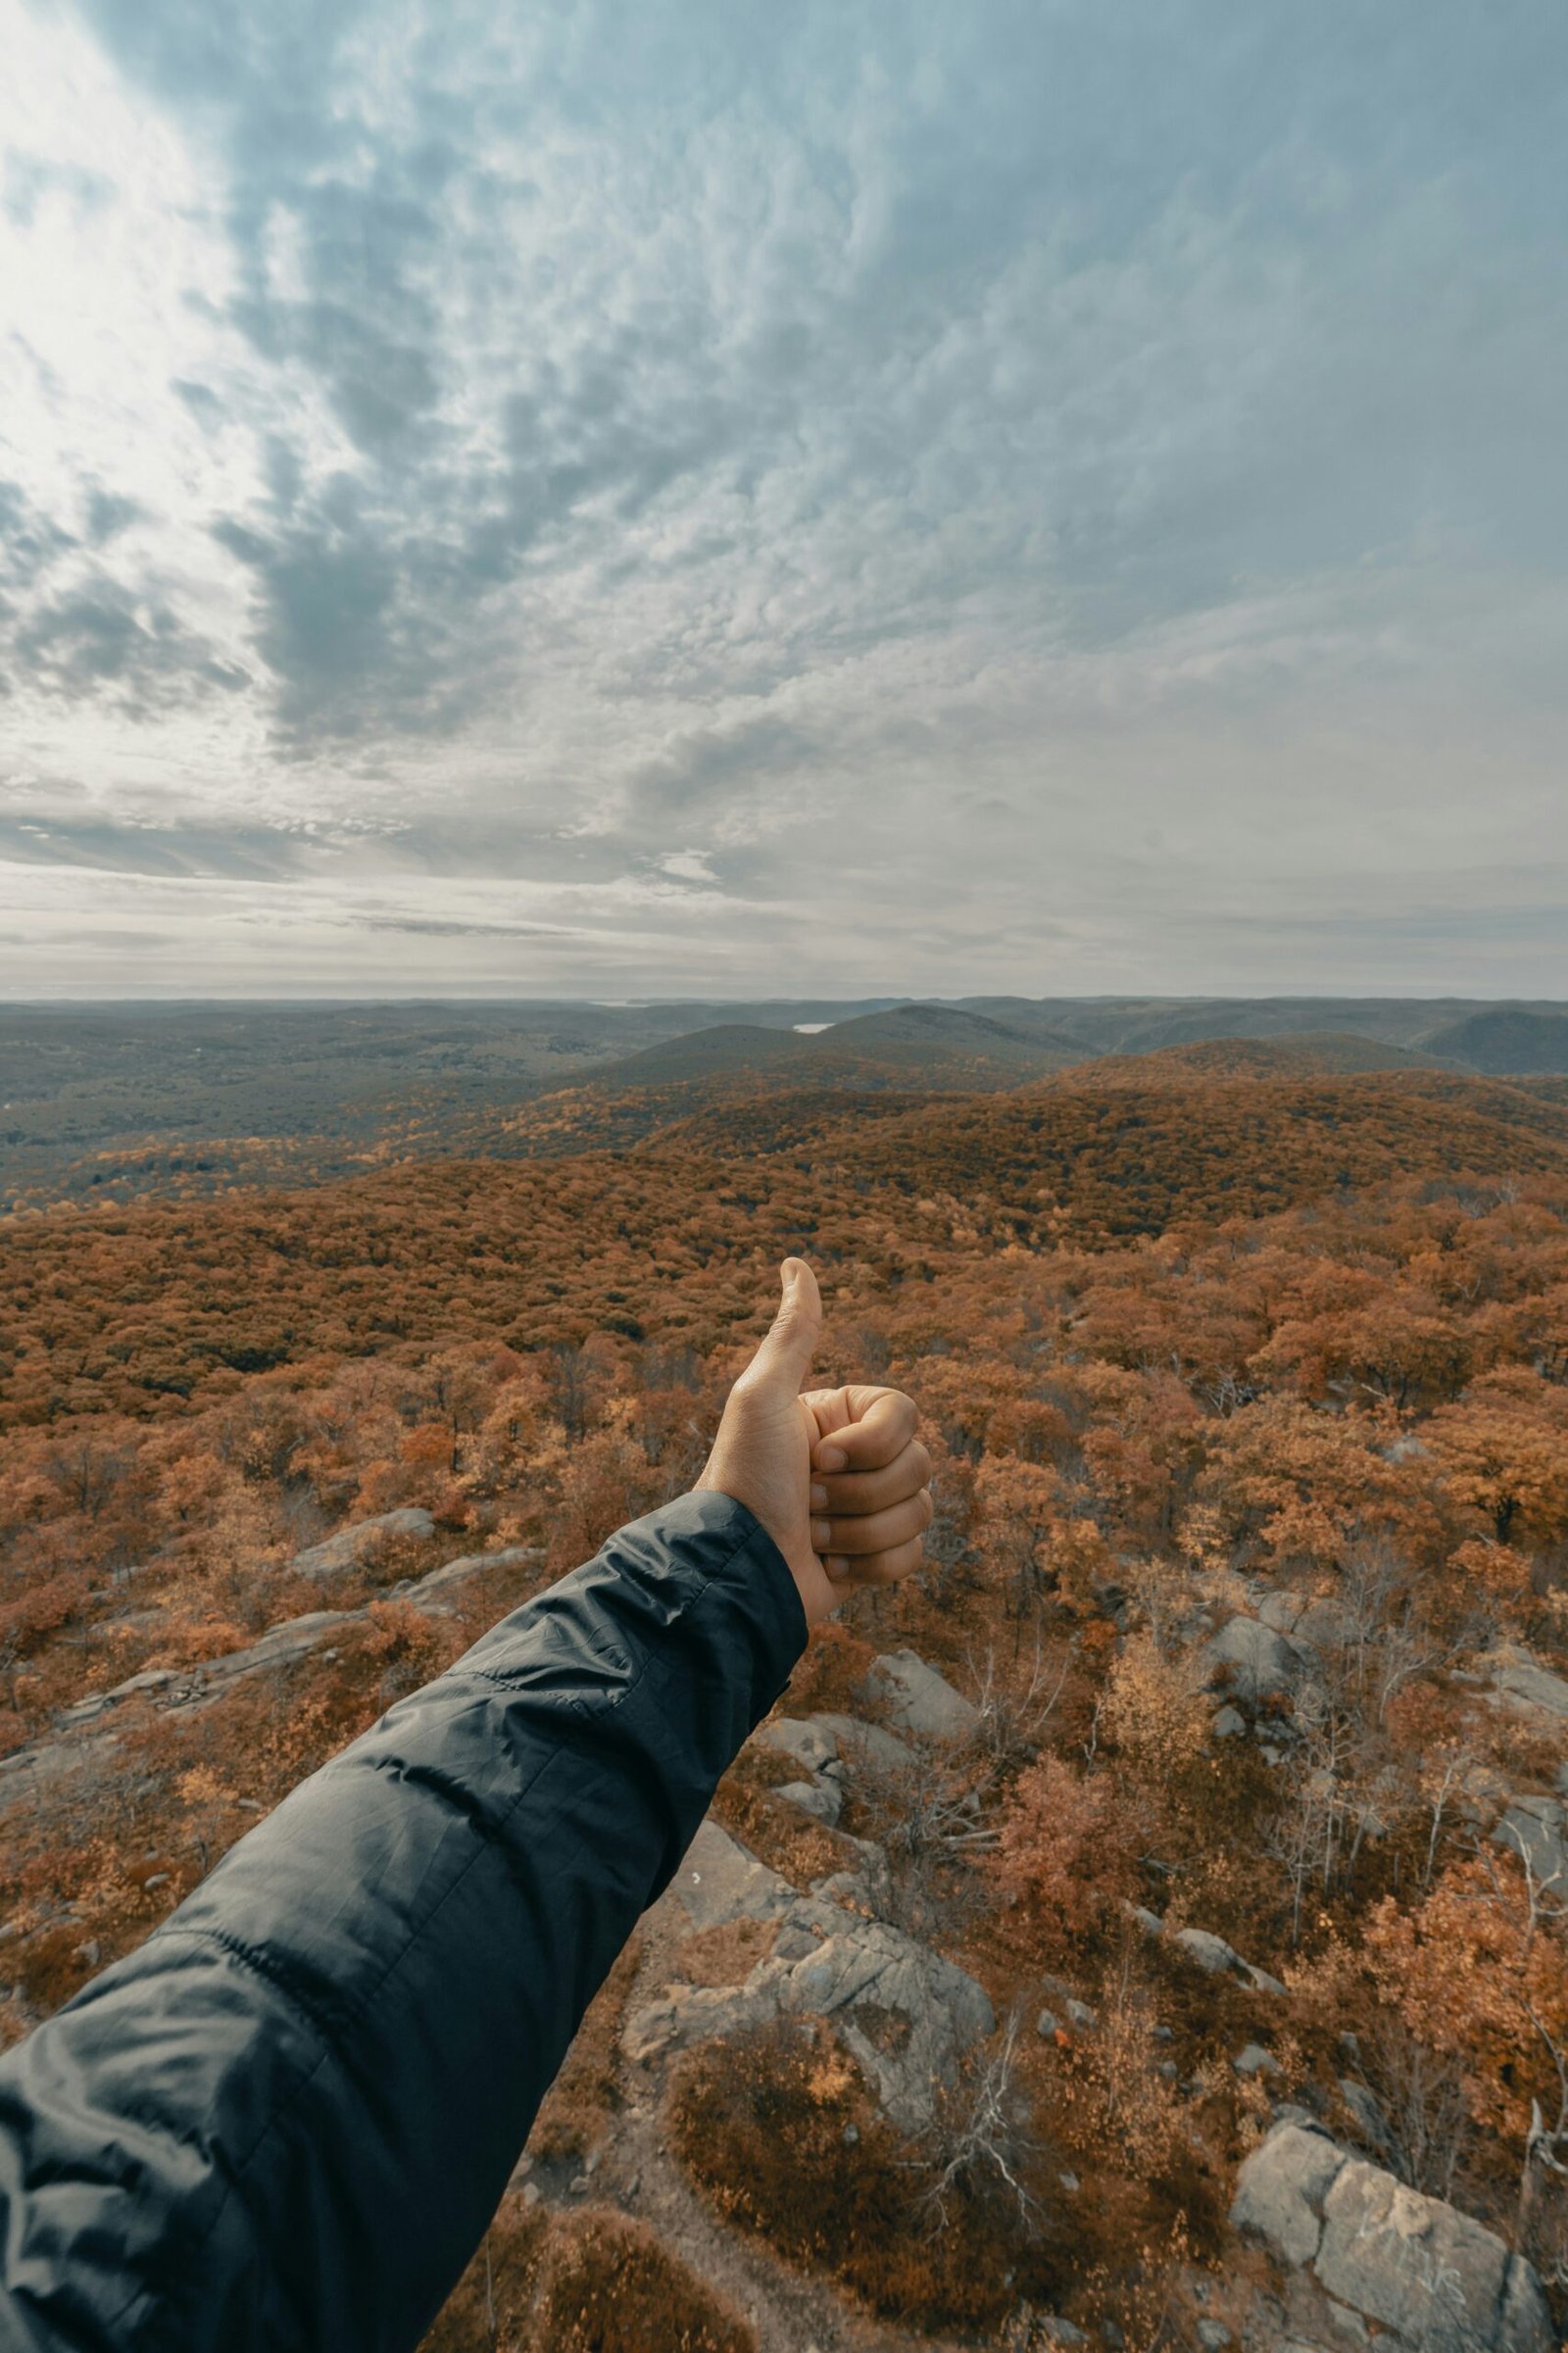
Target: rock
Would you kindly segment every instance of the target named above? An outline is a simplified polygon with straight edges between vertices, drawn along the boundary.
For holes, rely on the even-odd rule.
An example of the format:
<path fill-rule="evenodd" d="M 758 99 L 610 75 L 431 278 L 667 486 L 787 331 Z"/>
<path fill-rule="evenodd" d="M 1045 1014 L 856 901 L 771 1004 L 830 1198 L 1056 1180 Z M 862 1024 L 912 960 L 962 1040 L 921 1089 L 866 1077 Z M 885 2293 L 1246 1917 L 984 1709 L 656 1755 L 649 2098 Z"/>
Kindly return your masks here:
<path fill-rule="evenodd" d="M 842 1812 L 843 1794 L 835 1783 L 814 1778 L 811 1782 L 794 1782 L 781 1786 L 776 1793 L 831 1827 L 836 1825 Z"/>
<path fill-rule="evenodd" d="M 1191 1959 L 1208 1975 L 1229 1974 L 1242 1980 L 1254 1990 L 1281 1996 L 1288 1990 L 1281 1982 L 1259 1967 L 1247 1961 L 1219 1936 L 1195 1927 L 1185 1927 L 1174 1932 L 1173 1941 L 1181 1945 Z"/>
<path fill-rule="evenodd" d="M 1291 1637 L 1298 1647 L 1332 1648 L 1348 1641 L 1352 1631 L 1348 1617 L 1329 1602 L 1281 1588 L 1267 1595 L 1257 1607 L 1258 1620 L 1275 1632 Z"/>
<path fill-rule="evenodd" d="M 693 1927 L 701 1930 L 743 1917 L 763 1920 L 780 1918 L 798 1898 L 788 1882 L 760 1862 L 710 1819 L 703 1821 L 670 1886 Z"/>
<path fill-rule="evenodd" d="M 628 2059 L 645 2063 L 681 2044 L 736 2034 L 779 2015 L 806 2014 L 829 2017 L 877 2090 L 887 2114 L 904 2132 L 920 2132 L 933 2121 L 937 2088 L 954 2082 L 960 2052 L 995 2030 L 994 2014 L 982 1987 L 962 1971 L 885 1922 L 858 1917 L 820 1897 L 802 1897 L 711 1822 L 703 1825 L 672 1884 L 671 1894 L 694 1925 L 705 1927 L 744 1916 L 779 1922 L 772 1951 L 738 1987 L 677 1987 L 628 2018 L 621 2040 Z"/>
<path fill-rule="evenodd" d="M 858 1769 L 896 1776 L 914 1767 L 915 1757 L 907 1744 L 882 1726 L 867 1724 L 847 1715 L 827 1713 L 806 1720 L 834 1738 L 841 1762 L 853 1778 Z"/>
<path fill-rule="evenodd" d="M 1081 2032 L 1093 2031 L 1098 2025 L 1098 2014 L 1092 2005 L 1075 1998 L 1068 1998 L 1065 2004 L 1069 2024 Z"/>
<path fill-rule="evenodd" d="M 1232 2330 L 1223 2323 L 1212 2319 L 1203 2319 L 1198 2322 L 1196 2332 L 1199 2344 L 1205 2353 L 1224 2353 L 1235 2341 Z"/>
<path fill-rule="evenodd" d="M 543 1559 L 542 1547 L 526 1545 L 502 1546 L 491 1552 L 461 1555 L 408 1584 L 408 1596 L 417 1607 L 427 1598 L 449 1588 L 467 1581 L 479 1573 Z"/>
<path fill-rule="evenodd" d="M 1493 1834 L 1493 1842 L 1525 1859 L 1538 1886 L 1550 1887 L 1554 1894 L 1568 1897 L 1568 1808 L 1561 1799 L 1544 1795 L 1527 1795 L 1513 1798 Z"/>
<path fill-rule="evenodd" d="M 1501 1653 L 1499 1663 L 1494 1667 L 1492 1680 L 1494 1691 L 1502 1702 L 1521 1711 L 1534 1707 L 1561 1719 L 1568 1719 L 1568 1681 L 1542 1667 L 1527 1650 L 1510 1648 Z"/>
<path fill-rule="evenodd" d="M 1256 2232 L 1283 2261 L 1299 2266 L 1313 2262 L 1322 2238 L 1322 2203 L 1332 2183 L 1348 2159 L 1325 2133 L 1292 2123 L 1278 2124 L 1242 2165 L 1230 2217 L 1236 2228 Z"/>
<path fill-rule="evenodd" d="M 433 1515 L 421 1507 L 402 1507 L 339 1529 L 329 1538 L 298 1554 L 288 1565 L 292 1574 L 318 1579 L 340 1574 L 362 1566 L 385 1544 L 395 1541 L 426 1541 L 435 1534 Z"/>
<path fill-rule="evenodd" d="M 1174 1932 L 1173 1941 L 1181 1945 L 1191 1959 L 1207 1974 L 1214 1975 L 1225 1973 L 1239 1974 L 1245 1967 L 1239 1954 L 1219 1936 L 1195 1927 L 1185 1927 Z"/>
<path fill-rule="evenodd" d="M 1049 2314 L 1037 2317 L 1033 2325 L 1035 2339 L 1046 2346 L 1070 2346 L 1086 2344 L 1090 2341 L 1085 2331 L 1064 2318 Z"/>
<path fill-rule="evenodd" d="M 316 1649 L 330 1630 L 352 1621 L 355 1613 L 329 1610 L 309 1613 L 277 1624 L 252 1645 L 203 1662 L 189 1672 L 204 1684 L 241 1679 L 253 1673 L 293 1663 Z"/>
<path fill-rule="evenodd" d="M 111 1690 L 106 1695 L 110 1701 L 119 1701 L 140 1693 L 162 1690 L 174 1680 L 174 1671 L 168 1669 L 148 1669 L 130 1677 Z"/>
<path fill-rule="evenodd" d="M 1067 2195 L 1075 2195 L 1081 2187 L 1080 2178 L 1069 2170 L 1058 2172 L 1057 2179 L 1058 2184 Z"/>
<path fill-rule="evenodd" d="M 1157 1937 L 1164 1934 L 1164 1920 L 1146 1907 L 1129 1903 L 1125 1908 L 1127 1917 L 1148 1936 Z"/>
<path fill-rule="evenodd" d="M 1211 1685 L 1220 1686 L 1250 1703 L 1288 1692 L 1301 1678 L 1308 1662 L 1302 1650 L 1291 1640 L 1255 1619 L 1237 1615 L 1205 1645 L 1200 1655 L 1205 1675 Z"/>
<path fill-rule="evenodd" d="M 1036 2022 L 1036 2030 L 1041 2038 L 1054 2041 L 1057 2034 L 1064 2031 L 1055 2013 L 1049 2008 L 1043 2008 L 1038 2015 Z"/>
<path fill-rule="evenodd" d="M 1342 2168 L 1325 2196 L 1323 2236 L 1314 2267 L 1319 2282 L 1330 2295 L 1432 2353 L 1548 2353 L 1554 2336 L 1544 2292 L 1532 2267 L 1513 2255 L 1491 2230 L 1444 2202 L 1424 2197 L 1377 2167 L 1352 2158 Z"/>
<path fill-rule="evenodd" d="M 959 1740 L 972 1736 L 980 1721 L 978 1709 L 952 1687 L 941 1674 L 910 1650 L 902 1650 L 876 1657 L 867 1677 L 872 1689 L 887 1704 L 891 1720 L 900 1730 L 945 1740 Z"/>
<path fill-rule="evenodd" d="M 1278 2062 L 1268 2050 L 1256 2042 L 1249 2042 L 1232 2060 L 1233 2070 L 1242 2077 L 1252 2077 L 1262 2074 L 1277 2074 L 1281 2072 Z"/>
<path fill-rule="evenodd" d="M 1247 1728 L 1246 1719 L 1235 1706 L 1228 1703 L 1219 1709 L 1214 1718 L 1211 1729 L 1212 1737 L 1217 1740 L 1227 1740 L 1245 1735 Z"/>
<path fill-rule="evenodd" d="M 1231 2218 L 1238 2228 L 1255 2231 L 1284 2262 L 1312 2269 L 1319 2287 L 1351 2314 L 1379 2324 L 1425 2353 L 1550 2353 L 1553 2333 L 1544 2292 L 1535 2271 L 1482 2225 L 1444 2202 L 1419 2195 L 1379 2167 L 1348 2155 L 1319 2132 L 1290 2122 L 1278 2124 L 1242 2167 Z"/>
<path fill-rule="evenodd" d="M 778 1718 L 763 1725 L 755 1736 L 758 1743 L 785 1754 L 813 1774 L 820 1772 L 824 1765 L 838 1758 L 838 1739 L 822 1718 L 812 1719 Z"/>

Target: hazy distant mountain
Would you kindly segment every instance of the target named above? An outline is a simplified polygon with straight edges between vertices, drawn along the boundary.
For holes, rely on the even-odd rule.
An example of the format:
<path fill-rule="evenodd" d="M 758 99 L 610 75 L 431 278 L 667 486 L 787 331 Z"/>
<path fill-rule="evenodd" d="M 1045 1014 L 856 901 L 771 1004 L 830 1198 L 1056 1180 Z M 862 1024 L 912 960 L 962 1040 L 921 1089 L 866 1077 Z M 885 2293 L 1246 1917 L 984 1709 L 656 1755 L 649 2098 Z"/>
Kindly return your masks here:
<path fill-rule="evenodd" d="M 1324 1034 L 1351 1034 L 1456 1061 L 1490 1073 L 1568 1070 L 1568 1060 L 1528 1058 L 1542 1051 L 1537 1026 L 1549 1042 L 1546 1053 L 1561 1055 L 1558 1024 L 1568 1023 L 1568 1011 L 1558 1004 L 1490 1005 L 1464 999 L 1314 998 L 1300 999 L 1054 999 L 970 998 L 952 1002 L 1026 1032 L 1039 1028 L 1071 1039 L 1098 1054 L 1144 1054 L 1221 1038 L 1266 1040 Z M 1461 1040 L 1475 1022 L 1483 1025 L 1471 1050 Z"/>
<path fill-rule="evenodd" d="M 1145 1054 L 1117 1054 L 1077 1064 L 1071 1075 L 1075 1084 L 1113 1086 L 1168 1082 L 1187 1074 L 1195 1077 L 1279 1079 L 1413 1070 L 1458 1071 L 1466 1067 L 1459 1060 L 1348 1033 L 1323 1031 L 1279 1038 L 1221 1037 Z"/>
<path fill-rule="evenodd" d="M 1503 1005 L 1472 1013 L 1435 1032 L 1427 1040 L 1428 1048 L 1488 1074 L 1568 1074 L 1568 1014 Z"/>
<path fill-rule="evenodd" d="M 612 1091 L 756 1074 L 793 1086 L 908 1087 L 985 1092 L 1010 1087 L 1087 1058 L 1084 1046 L 1041 1024 L 1034 1031 L 964 1008 L 910 1003 L 839 1022 L 811 1034 L 729 1022 L 688 1033 L 598 1067 L 590 1084 Z"/>

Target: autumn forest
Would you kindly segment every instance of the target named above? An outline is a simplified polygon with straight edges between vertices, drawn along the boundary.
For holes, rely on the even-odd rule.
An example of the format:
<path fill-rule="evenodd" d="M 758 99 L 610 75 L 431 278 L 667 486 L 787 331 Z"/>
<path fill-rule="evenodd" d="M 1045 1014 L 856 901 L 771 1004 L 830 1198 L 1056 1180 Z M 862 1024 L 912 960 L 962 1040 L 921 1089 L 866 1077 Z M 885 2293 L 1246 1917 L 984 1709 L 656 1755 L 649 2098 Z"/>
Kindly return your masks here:
<path fill-rule="evenodd" d="M 465 1102 L 419 1143 L 274 1168 L 220 1142 L 199 1184 L 155 1138 L 110 1196 L 36 1166 L 0 1226 L 0 2031 L 10 2042 L 143 1936 L 297 1780 L 621 1523 L 692 1484 L 726 1389 L 767 1321 L 781 1253 L 810 1257 L 828 1309 L 820 1378 L 896 1382 L 917 1398 L 936 1467 L 925 1569 L 897 1593 L 858 1594 L 813 1642 L 786 1695 L 720 1787 L 712 1826 L 785 1884 L 772 1918 L 652 1915 L 594 2006 L 482 2250 L 428 2341 L 433 2348 L 729 2353 L 937 2346 L 1399 2344 L 1545 2345 L 1568 2322 L 1568 1085 L 1311 1036 L 1201 1040 L 1019 1069 L 996 1040 L 953 1030 L 937 1076 L 869 1040 L 836 1072 L 802 1055 L 550 1073 L 513 1105 Z M 979 2029 L 924 2076 L 918 2116 L 863 2058 L 876 2019 L 759 2007 L 783 1907 L 830 1903 L 916 1966 L 972 1983 Z M 1413 2286 L 1330 2269 L 1333 2213 L 1355 2167 L 1356 2195 L 1412 2198 L 1504 2282 L 1494 2334 L 1411 2335 Z M 1320 2251 L 1291 2254 L 1273 2212 L 1295 2146 L 1339 2154 Z"/>

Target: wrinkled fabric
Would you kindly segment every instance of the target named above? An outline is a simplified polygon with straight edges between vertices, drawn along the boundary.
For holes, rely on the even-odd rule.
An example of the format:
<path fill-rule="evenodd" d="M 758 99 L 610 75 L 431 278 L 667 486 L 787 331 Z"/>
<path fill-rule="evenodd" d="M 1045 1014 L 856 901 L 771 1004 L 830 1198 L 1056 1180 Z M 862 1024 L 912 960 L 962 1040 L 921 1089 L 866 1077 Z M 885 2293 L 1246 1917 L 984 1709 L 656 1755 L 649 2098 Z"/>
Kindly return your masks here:
<path fill-rule="evenodd" d="M 592 1561 L 498 1625 L 444 1675 L 395 1707 L 249 1834 L 140 1949 L 108 1970 L 0 2061 L 0 2338 L 5 2353 L 397 2353 L 416 2345 L 480 2240 L 573 2032 L 640 1914 L 669 1881 L 730 1759 L 781 1691 L 807 1638 L 800 1598 L 779 1550 L 743 1505 L 699 1493 L 621 1530 Z"/>

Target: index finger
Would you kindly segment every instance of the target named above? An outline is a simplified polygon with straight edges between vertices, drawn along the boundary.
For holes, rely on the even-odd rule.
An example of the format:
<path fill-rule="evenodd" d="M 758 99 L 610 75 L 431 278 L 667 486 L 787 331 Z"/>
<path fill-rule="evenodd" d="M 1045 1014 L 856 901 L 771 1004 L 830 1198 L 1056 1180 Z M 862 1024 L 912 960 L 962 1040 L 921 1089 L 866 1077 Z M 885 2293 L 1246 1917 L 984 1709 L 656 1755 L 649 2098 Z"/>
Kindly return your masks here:
<path fill-rule="evenodd" d="M 813 1465 L 821 1471 L 878 1469 L 895 1460 L 912 1439 L 919 1418 L 913 1400 L 902 1392 L 889 1389 L 859 1389 L 842 1393 L 853 1418 L 825 1432 L 813 1451 Z"/>

